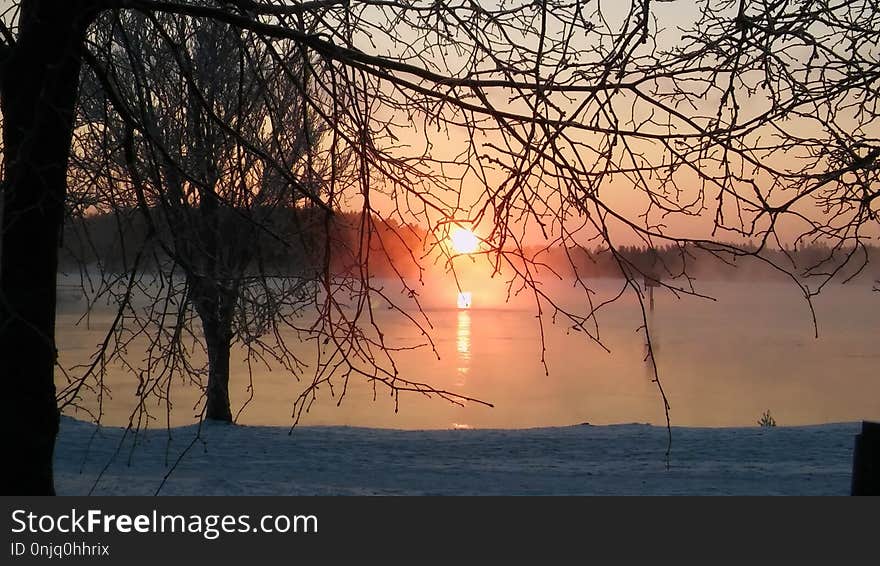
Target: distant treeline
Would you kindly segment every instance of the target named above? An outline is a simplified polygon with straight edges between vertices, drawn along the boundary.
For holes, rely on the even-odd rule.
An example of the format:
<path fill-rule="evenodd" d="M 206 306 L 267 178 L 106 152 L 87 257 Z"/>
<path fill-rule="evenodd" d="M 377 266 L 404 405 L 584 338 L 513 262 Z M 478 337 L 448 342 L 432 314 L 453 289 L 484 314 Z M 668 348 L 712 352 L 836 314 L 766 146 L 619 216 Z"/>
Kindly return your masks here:
<path fill-rule="evenodd" d="M 781 280 L 789 277 L 779 267 L 803 277 L 832 273 L 845 263 L 852 248 L 832 250 L 828 245 L 816 244 L 790 249 L 762 249 L 759 258 L 746 255 L 738 256 L 721 251 L 721 245 L 705 249 L 691 244 L 680 246 L 670 245 L 653 248 L 634 246 L 622 246 L 616 249 L 618 259 L 609 249 L 600 247 L 590 248 L 576 246 L 572 247 L 531 248 L 524 250 L 524 256 L 542 264 L 564 277 L 578 276 L 584 278 L 611 277 L 623 277 L 626 272 L 635 277 L 642 278 L 646 275 L 659 279 L 670 279 L 686 275 L 694 278 L 737 281 Z M 880 248 L 868 245 L 864 251 L 857 250 L 849 262 L 841 268 L 835 279 L 842 280 L 856 273 L 866 257 L 869 262 L 855 279 L 880 279 Z M 741 250 L 755 252 L 758 248 L 753 245 L 739 245 Z"/>
<path fill-rule="evenodd" d="M 317 207 L 277 209 L 259 214 L 259 229 L 253 232 L 253 210 L 247 218 L 232 210 L 225 210 L 221 224 L 226 236 L 249 233 L 253 259 L 250 270 L 289 275 L 314 275 L 327 269 L 334 275 L 359 275 L 364 261 L 368 257 L 369 273 L 375 277 L 418 276 L 420 262 L 429 269 L 435 262 L 422 260 L 425 253 L 427 233 L 422 227 L 353 212 L 336 212 L 330 215 Z M 665 280 L 686 275 L 700 279 L 745 280 L 780 280 L 788 277 L 770 263 L 800 275 L 830 273 L 842 264 L 850 250 L 815 244 L 787 250 L 765 249 L 760 252 L 763 260 L 752 257 L 738 257 L 720 252 L 715 255 L 694 245 L 655 247 L 623 246 L 616 249 L 620 262 L 610 250 L 600 247 L 526 247 L 521 255 L 565 277 L 579 276 L 583 278 L 622 277 L 626 271 L 638 278 L 648 275 Z M 136 208 L 107 215 L 94 215 L 67 220 L 61 257 L 62 270 L 73 270 L 77 265 L 101 263 L 107 271 L 128 272 L 140 250 L 144 250 L 140 265 L 143 270 L 155 269 L 160 262 L 167 262 L 168 256 L 160 242 L 170 245 L 174 241 L 169 227 L 161 222 L 162 215 L 153 215 L 154 234 L 150 236 L 146 216 Z M 868 263 L 857 279 L 880 280 L 880 247 L 868 246 L 865 251 L 858 251 L 838 275 L 839 280 L 852 275 L 867 256 Z M 755 246 L 739 246 L 754 252 Z"/>
<path fill-rule="evenodd" d="M 356 212 L 336 212 L 329 214 L 315 206 L 294 209 L 280 208 L 258 212 L 249 209 L 246 215 L 232 209 L 222 209 L 219 224 L 225 238 L 247 238 L 251 257 L 249 271 L 283 275 L 313 275 L 328 269 L 334 275 L 359 275 L 362 265 L 367 264 L 371 275 L 381 277 L 400 276 L 417 277 L 419 259 L 426 235 L 423 229 L 388 219 L 368 217 Z M 150 221 L 139 209 L 125 209 L 112 214 L 91 215 L 70 219 L 66 222 L 60 261 L 62 270 L 72 270 L 81 265 L 94 265 L 100 263 L 105 270 L 113 272 L 128 272 L 140 253 L 139 269 L 149 271 L 167 263 L 174 250 L 175 235 L 162 214 L 151 213 Z M 198 237 L 198 211 L 194 210 L 192 237 Z M 177 221 L 177 237 L 191 237 L 179 233 L 181 227 L 189 224 Z"/>

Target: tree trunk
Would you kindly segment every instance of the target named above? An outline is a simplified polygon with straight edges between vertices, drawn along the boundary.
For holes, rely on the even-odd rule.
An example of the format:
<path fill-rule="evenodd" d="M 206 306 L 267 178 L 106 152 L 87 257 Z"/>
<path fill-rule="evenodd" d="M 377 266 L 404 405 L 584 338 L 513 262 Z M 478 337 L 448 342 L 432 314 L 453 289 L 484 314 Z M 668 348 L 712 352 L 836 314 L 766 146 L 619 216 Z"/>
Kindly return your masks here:
<path fill-rule="evenodd" d="M 206 389 L 206 419 L 228 422 L 232 422 L 229 393 L 230 358 L 232 335 L 232 311 L 234 295 L 213 282 L 204 280 L 190 283 L 190 297 L 201 320 L 208 356 L 208 381 Z"/>
<path fill-rule="evenodd" d="M 82 45 L 92 12 L 85 1 L 24 0 L 21 4 L 19 36 L 15 45 L 7 51 L 0 82 L 0 93 L 3 116 L 3 154 L 6 176 L 3 183 L 2 251 L 0 257 L 0 374 L 5 424 L 8 482 L 3 491 L 21 494 L 54 494 L 52 467 L 54 446 L 60 420 L 55 397 L 54 372 L 56 353 L 54 333 L 58 247 L 63 223 L 67 165 L 71 144 L 73 115 L 77 97 Z"/>
<path fill-rule="evenodd" d="M 232 421 L 229 396 L 230 350 L 230 330 L 222 327 L 221 321 L 213 320 L 204 330 L 208 352 L 209 362 L 209 373 L 206 406 L 206 418 L 216 420 L 228 422 Z"/>

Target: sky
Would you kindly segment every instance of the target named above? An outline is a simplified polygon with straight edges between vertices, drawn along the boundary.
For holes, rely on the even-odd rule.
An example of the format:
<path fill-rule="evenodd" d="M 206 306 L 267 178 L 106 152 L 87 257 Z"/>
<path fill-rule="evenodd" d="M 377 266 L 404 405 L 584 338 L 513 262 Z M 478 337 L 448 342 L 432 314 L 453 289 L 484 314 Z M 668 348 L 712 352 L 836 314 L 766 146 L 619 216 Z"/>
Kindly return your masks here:
<path fill-rule="evenodd" d="M 715 220 L 713 199 L 717 197 L 717 190 L 711 187 L 706 194 L 706 211 L 698 216 L 666 215 L 655 213 L 642 220 L 648 200 L 643 190 L 633 190 L 633 176 L 618 174 L 604 180 L 598 193 L 601 201 L 617 214 L 638 223 L 649 223 L 655 231 L 661 226 L 668 234 L 685 237 L 709 237 Z M 470 133 L 461 128 L 435 128 L 417 116 L 409 123 L 404 111 L 396 111 L 395 122 L 402 125 L 393 129 L 402 147 L 389 153 L 402 158 L 417 155 L 426 149 L 426 139 L 430 140 L 432 154 L 435 159 L 452 159 L 469 143 Z M 435 186 L 428 187 L 431 193 L 428 198 L 446 205 L 458 201 L 461 209 L 455 218 L 474 218 L 478 209 L 487 203 L 486 194 L 502 186 L 507 176 L 495 162 L 486 161 L 485 179 L 480 179 L 472 170 L 458 182 L 451 180 L 449 188 L 444 191 Z M 661 48 L 673 45 L 683 40 L 680 28 L 687 26 L 698 14 L 692 2 L 653 2 L 652 11 L 662 32 L 657 42 Z M 560 233 L 560 225 L 553 223 L 553 216 L 560 213 L 565 204 L 550 188 L 537 190 L 538 179 L 534 177 L 526 182 L 525 192 L 535 191 L 548 201 L 537 212 L 544 221 L 543 231 L 536 220 L 526 225 L 514 221 L 514 232 L 524 237 L 526 243 L 542 243 L 546 234 Z M 681 200 L 697 198 L 699 183 L 695 174 L 685 167 L 675 176 Z M 386 195 L 394 189 L 387 183 L 378 182 L 371 196 L 372 204 L 379 213 L 392 214 L 397 205 Z M 628 3 L 602 1 L 600 5 L 612 28 L 619 24 L 628 8 Z M 504 147 L 498 134 L 476 135 L 473 139 L 474 151 L 485 154 L 494 153 L 489 144 Z M 661 155 L 656 144 L 635 141 L 635 155 L 648 163 L 657 163 Z M 620 245 L 640 242 L 630 229 L 622 229 L 620 222 L 610 221 L 609 226 L 613 237 Z M 782 223 L 779 229 L 785 238 L 790 238 L 803 229 L 803 221 L 793 220 Z M 490 99 L 500 107 L 521 111 L 522 104 L 504 102 L 505 92 L 490 94 Z M 486 237 L 494 222 L 493 211 L 490 207 L 488 217 L 475 227 L 478 234 Z M 584 221 L 584 214 L 571 213 L 563 225 L 566 231 L 572 231 Z M 391 48 L 378 37 L 374 46 L 364 40 L 358 44 L 366 51 L 381 52 Z M 437 213 L 422 215 L 416 213 L 411 219 L 422 223 L 439 221 Z M 757 113 L 757 96 L 748 100 L 751 104 L 742 110 L 744 115 Z M 626 119 L 626 105 L 630 100 L 623 96 L 614 108 Z M 573 133 L 573 140 L 589 143 L 596 140 L 588 134 Z M 739 212 L 729 205 L 721 208 L 728 221 Z M 598 156 L 594 152 L 586 151 L 580 156 L 588 162 Z M 658 179 L 646 179 L 645 186 L 660 188 Z M 448 167 L 454 177 L 463 174 L 463 167 Z M 509 163 L 513 158 L 496 153 L 496 158 Z M 355 197 L 349 200 L 349 206 L 358 207 L 359 199 Z M 866 233 L 877 236 L 876 223 Z M 0 8 L 11 5 L 9 0 L 0 0 Z M 739 190 L 748 191 L 747 183 L 740 183 Z M 601 121 L 608 119 L 599 111 L 595 112 Z M 712 173 L 711 168 L 701 164 L 702 169 Z M 766 183 L 766 179 L 758 178 L 757 183 Z M 584 238 L 594 235 L 589 231 L 584 234 Z M 551 188 L 556 181 L 549 180 L 548 184 Z M 812 209 L 806 215 L 816 214 Z M 379 110 L 378 120 L 383 120 Z"/>

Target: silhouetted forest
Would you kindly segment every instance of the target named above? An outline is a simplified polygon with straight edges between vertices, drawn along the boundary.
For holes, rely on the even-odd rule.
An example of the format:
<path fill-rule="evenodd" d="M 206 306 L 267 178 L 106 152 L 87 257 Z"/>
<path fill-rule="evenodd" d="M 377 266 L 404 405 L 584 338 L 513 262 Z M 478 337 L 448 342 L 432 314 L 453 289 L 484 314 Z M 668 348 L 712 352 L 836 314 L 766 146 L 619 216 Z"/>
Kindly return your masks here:
<path fill-rule="evenodd" d="M 367 257 L 370 275 L 376 277 L 416 277 L 419 272 L 418 264 L 431 246 L 427 232 L 422 227 L 354 212 L 337 212 L 329 216 L 316 207 L 267 211 L 261 221 L 262 235 L 254 248 L 254 266 L 258 262 L 281 275 L 299 275 L 328 269 L 332 275 L 359 275 Z M 765 261 L 750 256 L 734 257 L 727 254 L 716 254 L 693 245 L 671 246 L 660 247 L 620 246 L 613 254 L 608 248 L 575 246 L 532 246 L 523 248 L 521 255 L 546 272 L 552 271 L 563 278 L 620 278 L 627 271 L 637 279 L 646 275 L 666 281 L 687 276 L 698 279 L 740 281 L 782 280 L 788 277 Z M 66 224 L 60 269 L 70 271 L 80 265 L 100 263 L 108 271 L 122 272 L 130 269 L 139 249 L 146 249 L 141 269 L 152 269 L 167 257 L 157 243 L 161 239 L 150 236 L 143 213 L 134 208 L 111 215 L 95 215 L 72 219 Z M 821 243 L 797 248 L 761 250 L 762 257 L 778 265 L 790 266 L 803 276 L 829 274 L 842 264 L 852 249 L 833 249 Z M 855 274 L 864 259 L 868 262 L 855 279 L 880 279 L 880 248 L 868 246 L 863 250 L 856 250 L 854 260 L 835 276 L 841 281 Z M 232 210 L 225 210 L 224 229 L 232 234 L 252 220 Z M 443 262 L 421 261 L 426 268 Z M 753 245 L 741 248 L 751 251 L 758 249 Z"/>
<path fill-rule="evenodd" d="M 400 276 L 411 277 L 418 275 L 418 262 L 427 233 L 419 227 L 356 212 L 337 212 L 331 215 L 315 207 L 259 211 L 258 234 L 252 250 L 252 265 L 280 275 L 304 275 L 327 269 L 334 275 L 360 275 L 361 265 L 368 265 L 370 275 L 380 277 Z M 169 226 L 161 222 L 161 215 L 153 213 L 150 224 L 141 210 L 133 209 L 119 210 L 116 214 L 92 215 L 69 219 L 65 226 L 59 267 L 66 272 L 79 266 L 100 264 L 103 269 L 112 272 L 126 272 L 132 269 L 138 253 L 143 250 L 139 269 L 152 270 L 169 258 L 159 242 L 169 240 L 149 231 L 151 223 L 155 231 L 171 230 Z M 255 210 L 247 210 L 246 214 L 226 207 L 222 212 L 221 229 L 227 238 L 254 226 Z M 190 213 L 199 214 L 194 208 Z"/>
<path fill-rule="evenodd" d="M 835 249 L 820 243 L 795 248 L 781 249 L 766 248 L 760 251 L 761 259 L 750 255 L 736 256 L 690 244 L 664 246 L 653 248 L 641 246 L 620 246 L 614 254 L 606 247 L 589 248 L 580 246 L 540 248 L 534 247 L 524 250 L 524 256 L 564 277 L 578 276 L 582 278 L 621 277 L 627 272 L 638 279 L 647 276 L 663 280 L 689 277 L 708 280 L 755 281 L 788 279 L 787 275 L 771 265 L 790 267 L 802 277 L 819 277 L 836 272 L 835 281 L 842 281 L 854 275 L 856 280 L 876 280 L 880 275 L 880 249 L 874 246 L 867 246 L 862 250 L 847 248 Z M 752 244 L 739 247 L 746 252 L 756 252 L 757 246 Z M 854 254 L 851 263 L 841 268 L 849 254 Z M 859 271 L 865 260 L 867 265 Z"/>

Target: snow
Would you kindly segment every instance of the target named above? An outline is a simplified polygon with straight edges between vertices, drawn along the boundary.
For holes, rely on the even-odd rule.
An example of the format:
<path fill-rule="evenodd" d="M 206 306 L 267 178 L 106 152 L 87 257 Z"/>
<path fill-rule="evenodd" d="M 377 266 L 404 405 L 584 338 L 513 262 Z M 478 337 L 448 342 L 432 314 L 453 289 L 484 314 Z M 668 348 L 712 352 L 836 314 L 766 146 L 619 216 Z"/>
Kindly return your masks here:
<path fill-rule="evenodd" d="M 860 431 L 858 423 L 766 428 L 673 428 L 673 449 L 666 469 L 666 428 L 641 424 L 493 430 L 465 429 L 419 431 L 341 427 L 297 427 L 291 435 L 288 428 L 227 425 L 215 423 L 167 429 L 159 428 L 135 433 L 63 417 L 56 453 L 56 486 L 60 495 L 147 495 L 156 493 L 167 474 L 169 478 L 158 493 L 166 495 L 340 495 L 350 494 L 449 495 L 675 495 L 845 495 L 849 494 L 854 436 Z"/>

